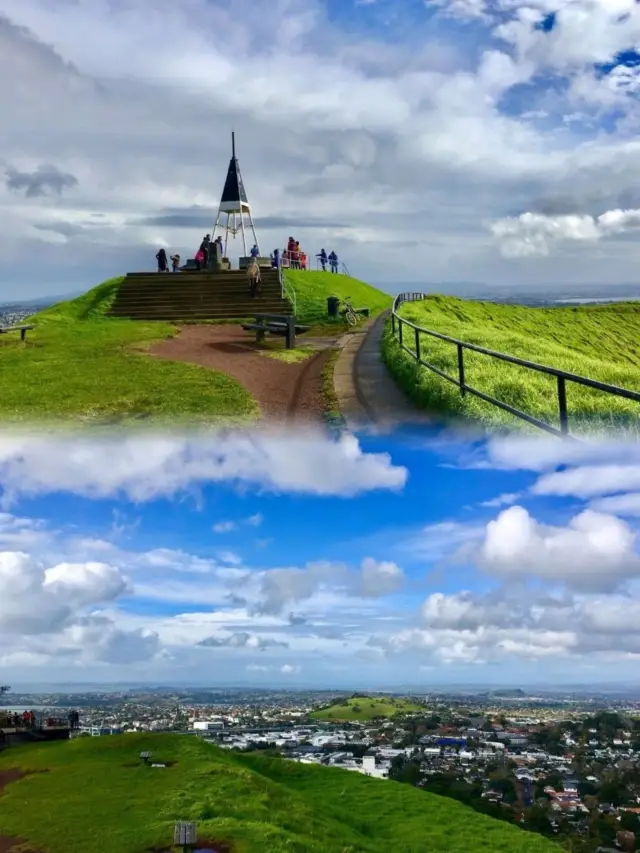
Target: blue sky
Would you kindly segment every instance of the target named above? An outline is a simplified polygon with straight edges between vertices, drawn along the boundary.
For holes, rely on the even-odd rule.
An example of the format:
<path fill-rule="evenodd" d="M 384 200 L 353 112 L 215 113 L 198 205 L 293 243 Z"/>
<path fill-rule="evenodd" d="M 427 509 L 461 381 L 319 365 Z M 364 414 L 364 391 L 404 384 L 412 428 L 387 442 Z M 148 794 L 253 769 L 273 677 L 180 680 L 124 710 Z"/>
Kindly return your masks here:
<path fill-rule="evenodd" d="M 151 269 L 160 244 L 189 258 L 213 224 L 229 155 L 229 131 L 235 127 L 241 166 L 261 245 L 271 251 L 293 233 L 312 256 L 322 245 L 334 248 L 356 276 L 391 289 L 400 283 L 500 285 L 514 289 L 552 284 L 598 284 L 605 294 L 618 283 L 634 281 L 640 254 L 634 240 L 640 224 L 639 175 L 640 5 L 629 0 L 284 0 L 275 7 L 270 0 L 193 0 L 187 7 L 164 0 L 96 4 L 89 0 L 4 0 L 0 29 L 0 76 L 19 75 L 18 85 L 0 95 L 0 107 L 8 129 L 0 156 L 0 301 L 78 291 L 128 270 Z M 39 256 L 38 276 L 21 258 Z M 172 31 L 172 54 L 164 51 L 167 27 Z M 242 254 L 237 240 L 231 258 Z"/>
<path fill-rule="evenodd" d="M 321 436 L 131 437 L 121 440 L 28 438 L 0 441 L 0 479 L 3 489 L 0 539 L 0 670 L 8 683 L 173 681 L 192 683 L 365 688 L 456 683 L 578 683 L 632 679 L 640 651 L 638 521 L 640 514 L 640 456 L 637 448 L 602 444 L 579 447 L 549 440 L 505 439 L 465 443 L 443 434 L 430 436 L 348 436 L 338 442 Z"/>

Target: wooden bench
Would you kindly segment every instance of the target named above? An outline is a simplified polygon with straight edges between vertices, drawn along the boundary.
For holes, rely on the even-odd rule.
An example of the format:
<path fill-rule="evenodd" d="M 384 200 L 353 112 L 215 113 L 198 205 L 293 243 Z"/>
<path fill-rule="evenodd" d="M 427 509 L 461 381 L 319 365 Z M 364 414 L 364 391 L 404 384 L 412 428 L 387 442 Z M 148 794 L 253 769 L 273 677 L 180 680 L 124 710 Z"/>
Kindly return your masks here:
<path fill-rule="evenodd" d="M 36 327 L 33 325 L 19 325 L 21 326 L 7 327 L 0 327 L 0 334 L 3 334 L 11 332 L 20 332 L 21 341 L 25 341 L 27 331 L 32 330 Z"/>
<path fill-rule="evenodd" d="M 249 331 L 256 331 L 256 339 L 259 343 L 263 341 L 267 333 L 279 335 L 284 335 L 286 338 L 286 348 L 291 349 L 295 347 L 296 337 L 296 333 L 300 334 L 306 332 L 310 327 L 296 324 L 294 315 L 285 315 L 255 314 L 255 323 L 242 324 L 242 329 Z"/>

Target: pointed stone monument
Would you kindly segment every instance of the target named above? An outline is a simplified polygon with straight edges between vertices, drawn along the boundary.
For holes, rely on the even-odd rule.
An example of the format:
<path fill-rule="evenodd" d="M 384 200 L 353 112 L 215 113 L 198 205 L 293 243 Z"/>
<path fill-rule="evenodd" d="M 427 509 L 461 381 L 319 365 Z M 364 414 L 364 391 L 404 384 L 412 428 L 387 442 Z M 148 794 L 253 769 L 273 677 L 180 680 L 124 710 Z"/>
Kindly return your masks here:
<path fill-rule="evenodd" d="M 250 254 L 247 248 L 245 225 L 245 215 L 248 220 L 248 224 L 253 236 L 253 242 L 259 247 L 250 205 L 248 201 L 235 151 L 235 133 L 232 131 L 232 156 L 230 161 L 219 207 L 212 234 L 212 241 L 215 240 L 217 230 L 223 235 L 224 249 L 224 256 L 228 257 L 227 249 L 230 234 L 234 239 L 241 232 L 245 258 Z"/>

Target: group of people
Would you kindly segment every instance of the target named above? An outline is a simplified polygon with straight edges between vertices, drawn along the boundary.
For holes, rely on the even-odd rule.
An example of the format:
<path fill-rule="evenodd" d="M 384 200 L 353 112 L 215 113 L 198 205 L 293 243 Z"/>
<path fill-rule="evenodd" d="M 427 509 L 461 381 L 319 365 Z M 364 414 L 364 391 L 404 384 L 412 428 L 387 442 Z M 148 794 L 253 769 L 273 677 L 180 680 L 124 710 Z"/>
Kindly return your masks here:
<path fill-rule="evenodd" d="M 300 270 L 308 270 L 308 256 L 293 237 L 289 237 L 286 248 L 281 252 L 277 248 L 271 255 L 271 262 L 273 267 Z M 224 253 L 222 238 L 220 234 L 215 240 L 211 241 L 211 235 L 207 234 L 203 239 L 195 256 L 195 261 L 197 270 L 210 268 L 212 260 L 222 261 Z M 156 255 L 158 273 L 164 273 L 169 272 L 169 262 L 171 262 L 171 271 L 175 273 L 180 271 L 181 257 L 177 253 L 172 255 L 168 258 L 165 248 L 161 248 Z M 327 271 L 327 266 L 332 273 L 338 274 L 339 259 L 334 250 L 328 254 L 323 247 L 316 257 L 319 261 L 323 271 Z M 250 253 L 250 259 L 257 260 L 260 256 L 258 245 L 254 244 Z"/>
<path fill-rule="evenodd" d="M 296 241 L 293 237 L 289 237 L 287 245 L 280 257 L 280 250 L 276 249 L 271 255 L 272 266 L 276 268 L 280 267 L 285 268 L 303 270 L 308 269 L 308 261 L 307 254 L 301 249 L 299 241 Z M 323 272 L 327 270 L 328 265 L 331 272 L 337 274 L 339 262 L 337 254 L 333 250 L 329 255 L 323 247 L 320 252 L 316 256 L 320 262 Z"/>
<path fill-rule="evenodd" d="M 209 268 L 211 260 L 222 260 L 224 252 L 221 234 L 215 240 L 211 241 L 211 234 L 206 234 L 201 243 L 198 251 L 195 256 L 196 267 L 199 271 L 202 267 Z"/>
<path fill-rule="evenodd" d="M 331 273 L 338 274 L 338 266 L 339 262 L 337 254 L 333 250 L 327 255 L 326 251 L 323 247 L 320 253 L 316 256 L 319 260 L 322 267 L 322 271 L 326 273 L 327 263 L 330 267 Z"/>
<path fill-rule="evenodd" d="M 32 730 L 37 728 L 40 724 L 34 710 L 26 710 L 20 714 L 16 712 L 0 712 L 0 728 L 8 728 Z M 79 729 L 79 715 L 78 711 L 71 711 L 67 716 L 70 729 L 75 730 Z M 52 727 L 61 722 L 53 717 L 48 717 L 45 722 L 45 727 Z"/>
<path fill-rule="evenodd" d="M 283 250 L 281 266 L 292 269 L 307 269 L 307 254 L 301 249 L 299 241 L 296 241 L 293 237 L 289 237 L 286 249 Z M 273 254 L 277 256 L 278 250 Z"/>
<path fill-rule="evenodd" d="M 223 256 L 224 252 L 221 235 L 212 241 L 209 233 L 203 239 L 197 252 L 194 259 L 198 270 L 209 267 L 211 260 L 215 258 L 221 260 Z M 157 269 L 159 273 L 169 273 L 169 260 L 171 263 L 171 271 L 174 273 L 180 272 L 181 258 L 177 253 L 172 255 L 168 258 L 165 248 L 161 248 L 156 255 L 157 265 Z"/>

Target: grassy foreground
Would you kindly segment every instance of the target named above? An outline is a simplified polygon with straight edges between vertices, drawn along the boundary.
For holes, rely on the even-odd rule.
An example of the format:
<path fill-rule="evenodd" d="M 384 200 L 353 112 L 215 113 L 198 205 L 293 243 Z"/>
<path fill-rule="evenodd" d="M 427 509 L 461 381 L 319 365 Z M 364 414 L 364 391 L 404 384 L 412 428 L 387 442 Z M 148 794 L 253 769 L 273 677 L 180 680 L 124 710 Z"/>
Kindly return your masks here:
<path fill-rule="evenodd" d="M 38 327 L 29 333 L 24 346 L 11 335 L 0 337 L 0 369 L 3 375 L 0 416 L 5 422 L 78 421 L 91 425 L 179 422 L 191 423 L 246 422 L 257 415 L 257 407 L 251 396 L 234 380 L 223 374 L 186 364 L 169 362 L 147 356 L 146 351 L 152 344 L 174 335 L 177 328 L 170 323 L 121 320 L 104 316 L 123 277 L 107 281 L 75 300 L 58 304 L 35 315 L 31 321 Z"/>
<path fill-rule="evenodd" d="M 156 359 L 147 354 L 150 346 L 176 334 L 179 327 L 169 322 L 124 320 L 105 316 L 124 277 L 118 277 L 103 283 L 77 299 L 60 303 L 35 315 L 31 320 L 36 326 L 23 345 L 15 335 L 0 336 L 0 369 L 3 379 L 0 401 L 0 419 L 6 423 L 54 423 L 102 426 L 147 424 L 240 425 L 252 422 L 258 415 L 258 405 L 239 383 L 224 374 L 193 365 Z M 322 324 L 333 334 L 337 325 L 345 327 L 344 321 L 328 323 L 326 298 L 351 296 L 355 307 L 369 307 L 373 316 L 391 305 L 391 297 L 357 280 L 331 273 L 286 271 L 287 279 L 295 289 L 300 322 L 313 325 Z M 288 361 L 303 361 L 315 352 L 301 340 L 297 350 L 285 352 L 281 341 L 265 346 L 265 355 Z"/>
<path fill-rule="evenodd" d="M 551 853 L 558 847 L 543 838 L 479 814 L 454 801 L 391 782 L 375 780 L 337 769 L 309 766 L 253 754 L 235 754 L 216 749 L 199 738 L 174 735 L 140 735 L 132 734 L 12 748 L 0 754 L 0 770 L 15 767 L 48 772 L 35 773 L 7 786 L 0 798 L 0 835 L 21 838 L 35 848 L 50 853 L 142 853 L 151 849 L 168 850 L 175 819 L 197 820 L 200 841 L 229 842 L 237 853 L 379 853 Z M 176 762 L 171 768 L 159 769 L 143 766 L 138 756 L 142 750 L 152 750 L 154 760 Z"/>
<path fill-rule="evenodd" d="M 315 719 L 329 721 L 368 721 L 380 716 L 389 718 L 397 715 L 424 712 L 424 707 L 410 702 L 404 699 L 389 698 L 359 697 L 339 701 L 326 708 L 319 709 L 310 715 Z"/>
<path fill-rule="evenodd" d="M 417 325 L 484 347 L 632 390 L 640 388 L 640 303 L 624 303 L 570 307 L 535 308 L 468 301 L 452 297 L 434 296 L 423 301 L 402 305 L 400 314 Z M 472 395 L 462 398 L 457 388 L 425 368 L 417 368 L 414 360 L 402 351 L 392 335 L 389 322 L 383 345 L 383 357 L 398 382 L 418 404 L 427 408 L 480 421 L 491 427 L 528 427 L 525 423 Z M 536 417 L 558 425 L 556 378 L 467 351 L 465 355 L 465 377 L 468 384 Z M 640 404 L 568 382 L 567 391 L 570 430 L 574 432 L 619 429 L 637 433 L 640 427 Z M 457 347 L 422 334 L 421 339 L 422 359 L 457 377 Z M 414 351 L 413 331 L 405 327 L 405 343 Z"/>

